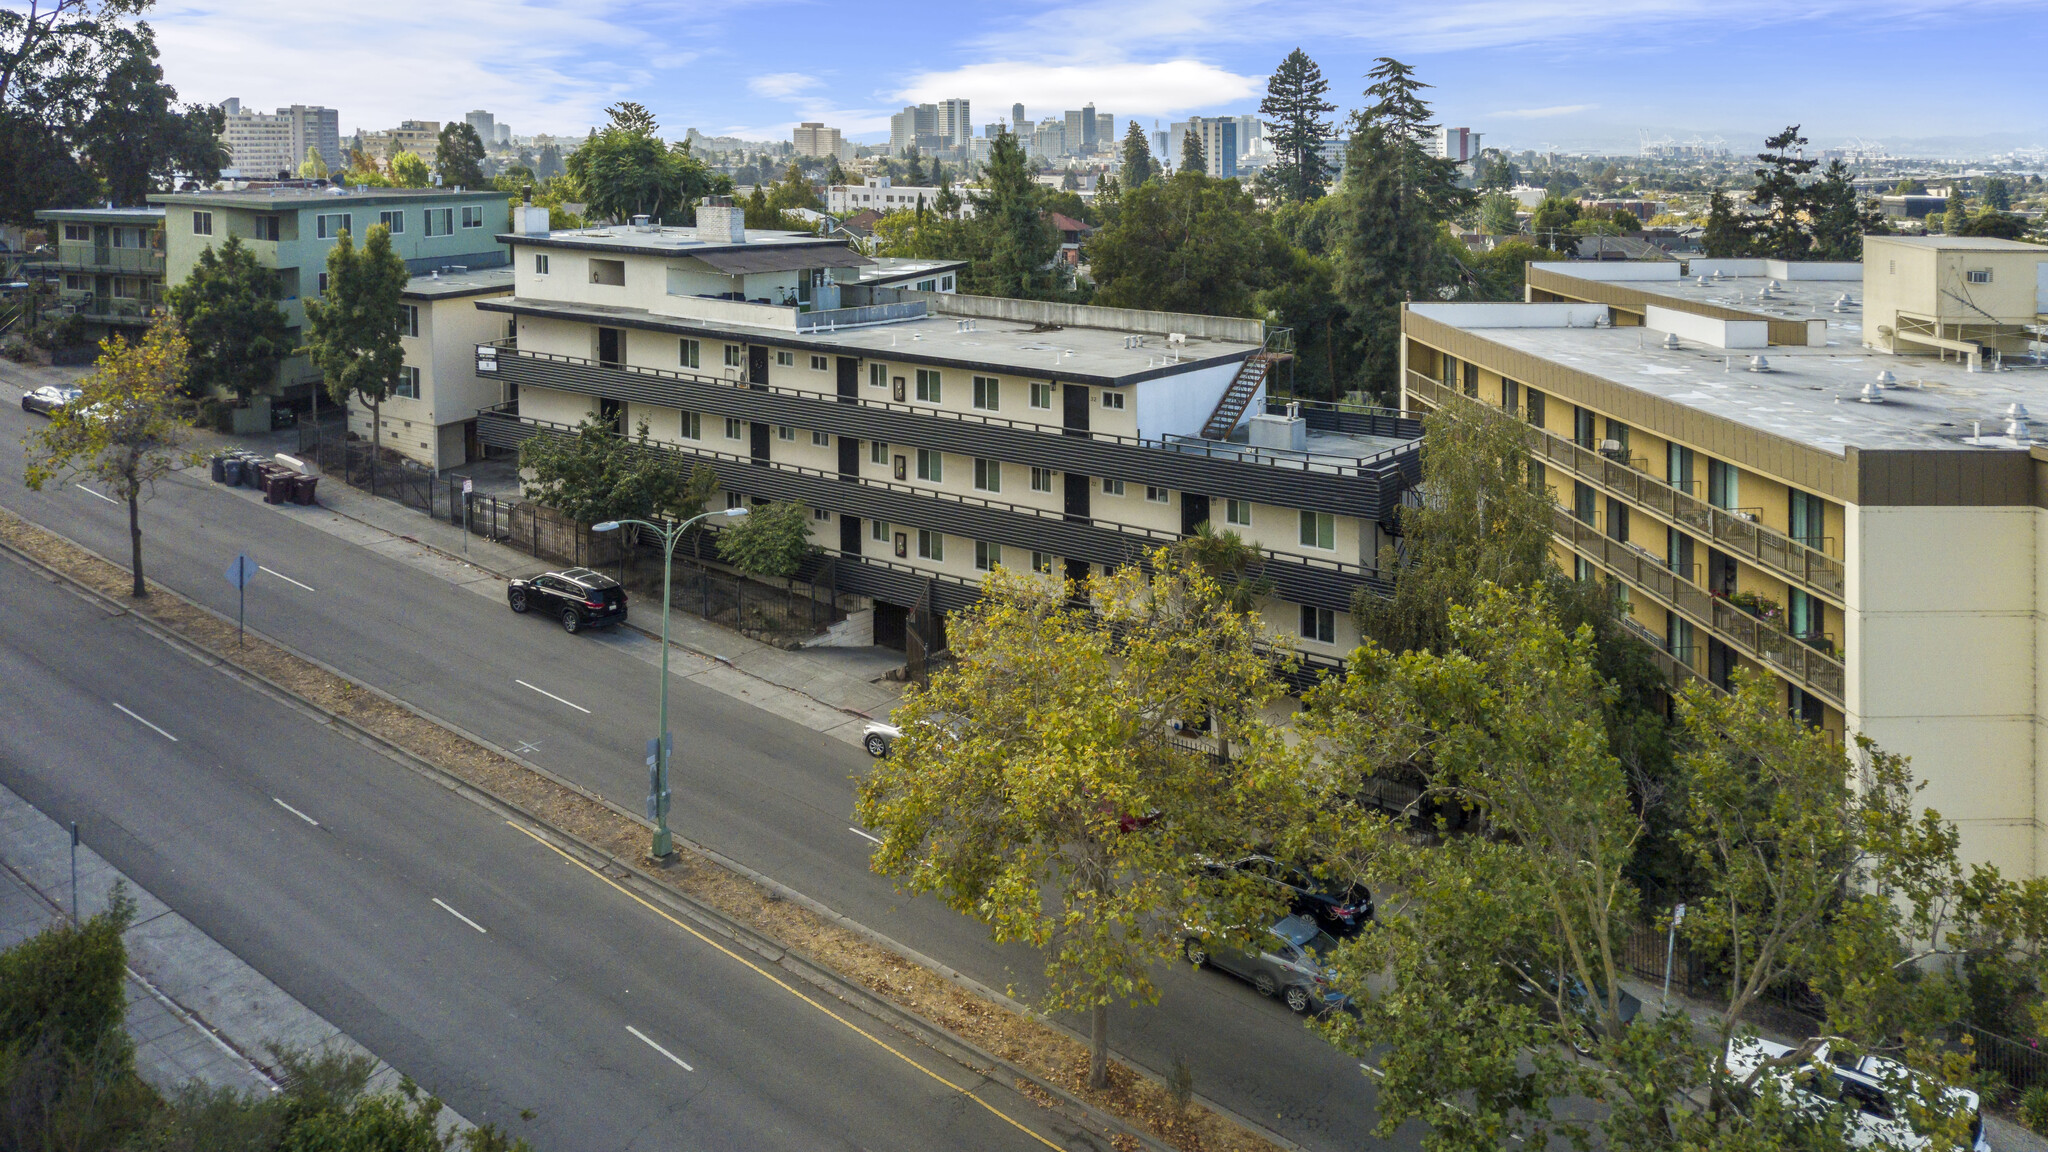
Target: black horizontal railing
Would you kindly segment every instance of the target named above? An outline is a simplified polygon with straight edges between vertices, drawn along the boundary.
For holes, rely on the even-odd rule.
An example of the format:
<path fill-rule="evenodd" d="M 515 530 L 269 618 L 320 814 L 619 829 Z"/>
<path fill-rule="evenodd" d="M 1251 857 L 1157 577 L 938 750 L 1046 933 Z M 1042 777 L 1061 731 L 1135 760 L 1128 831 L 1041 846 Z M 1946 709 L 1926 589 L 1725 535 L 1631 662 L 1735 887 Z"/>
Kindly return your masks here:
<path fill-rule="evenodd" d="M 1075 519 L 1062 512 L 769 460 L 682 443 L 650 441 L 647 447 L 684 466 L 702 460 L 719 472 L 722 486 L 752 496 L 800 502 L 877 521 L 937 530 L 963 538 L 1041 550 L 1061 557 L 1108 565 L 1123 564 L 1182 537 L 1168 531 L 1092 518 Z M 1254 575 L 1271 581 L 1275 594 L 1286 601 L 1348 612 L 1356 589 L 1362 586 L 1384 593 L 1389 587 L 1376 570 L 1332 559 L 1309 558 L 1259 548 L 1263 560 Z M 501 406 L 479 411 L 478 438 L 491 446 L 515 448 L 533 435 L 574 436 L 578 429 L 564 424 L 521 417 Z"/>
<path fill-rule="evenodd" d="M 1244 444 L 1155 440 L 1094 431 L 1069 432 L 1058 425 L 863 397 L 847 397 L 668 370 L 622 365 L 514 348 L 503 342 L 479 346 L 479 368 L 521 387 L 542 387 L 886 442 L 907 444 L 1063 471 L 1378 520 L 1390 519 L 1404 489 L 1420 478 L 1418 443 L 1404 443 L 1364 457 L 1249 452 Z"/>

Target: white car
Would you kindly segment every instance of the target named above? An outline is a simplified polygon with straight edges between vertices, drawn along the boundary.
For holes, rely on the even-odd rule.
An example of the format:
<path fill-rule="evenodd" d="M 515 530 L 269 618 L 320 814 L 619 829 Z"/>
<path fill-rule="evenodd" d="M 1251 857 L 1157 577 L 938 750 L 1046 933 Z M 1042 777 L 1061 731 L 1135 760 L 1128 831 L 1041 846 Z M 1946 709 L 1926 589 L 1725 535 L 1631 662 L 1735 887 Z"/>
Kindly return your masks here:
<path fill-rule="evenodd" d="M 875 758 L 886 758 L 893 743 L 901 734 L 900 728 L 892 724 L 879 721 L 868 721 L 863 728 L 862 742 L 866 751 Z"/>
<path fill-rule="evenodd" d="M 1896 1062 L 1878 1057 L 1832 1059 L 1828 1043 L 1821 1043 L 1804 1064 L 1789 1064 L 1763 1072 L 1757 1084 L 1768 1078 L 1776 1083 L 1797 1110 L 1816 1119 L 1825 1116 L 1838 1102 L 1850 1109 L 1846 1135 L 1851 1147 L 1928 1148 L 1932 1140 L 1913 1131 L 1902 1108 L 1895 1107 L 1892 1095 L 1901 1078 L 1917 1079 L 1921 1075 Z M 1753 1037 L 1742 1037 L 1731 1041 L 1723 1059 L 1727 1072 L 1739 1080 L 1747 1079 L 1762 1063 L 1788 1055 L 1795 1049 Z M 1978 1094 L 1963 1088 L 1948 1088 L 1945 1096 L 1970 1118 L 1973 1152 L 1992 1152 L 1985 1135 Z"/>

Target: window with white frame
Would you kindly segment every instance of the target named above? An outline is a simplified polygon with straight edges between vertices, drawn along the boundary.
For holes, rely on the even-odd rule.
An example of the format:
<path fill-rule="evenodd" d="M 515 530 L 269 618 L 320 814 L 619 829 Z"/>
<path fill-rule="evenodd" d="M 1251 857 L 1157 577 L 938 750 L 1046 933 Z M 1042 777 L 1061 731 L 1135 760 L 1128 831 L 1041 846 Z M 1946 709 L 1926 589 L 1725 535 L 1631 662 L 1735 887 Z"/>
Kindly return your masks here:
<path fill-rule="evenodd" d="M 1104 478 L 1102 482 L 1102 489 L 1105 494 L 1122 497 L 1125 493 L 1125 482 L 1120 479 Z"/>
<path fill-rule="evenodd" d="M 1299 631 L 1302 639 L 1319 643 L 1330 644 L 1335 643 L 1334 610 L 1304 604 L 1300 606 L 1300 624 Z"/>
<path fill-rule="evenodd" d="M 548 275 L 550 271 L 549 254 L 540 253 L 534 255 L 534 272 L 538 275 Z"/>
<path fill-rule="evenodd" d="M 1105 390 L 1102 394 L 1102 408 L 1122 411 L 1125 407 L 1125 394 L 1119 391 Z"/>
<path fill-rule="evenodd" d="M 1001 544 L 977 540 L 976 547 L 975 566 L 977 570 L 988 571 L 1003 564 Z"/>
<path fill-rule="evenodd" d="M 832 442 L 830 434 L 822 431 L 813 431 L 811 434 L 811 441 L 814 446 L 823 447 L 830 447 Z"/>
<path fill-rule="evenodd" d="M 978 490 L 993 492 L 1001 492 L 1001 472 L 1002 466 L 999 460 L 984 458 L 976 458 L 974 465 L 974 487 Z"/>
<path fill-rule="evenodd" d="M 918 554 L 920 558 L 936 561 L 944 561 L 944 535 L 936 530 L 920 529 L 918 535 Z"/>
<path fill-rule="evenodd" d="M 405 232 L 404 210 L 385 210 L 379 212 L 379 223 L 385 226 L 392 235 L 399 235 Z"/>
<path fill-rule="evenodd" d="M 701 440 L 701 414 L 687 410 L 679 412 L 679 434 L 681 439 L 690 440 Z"/>
<path fill-rule="evenodd" d="M 812 516 L 815 521 L 828 522 L 832 519 L 832 513 L 827 509 L 820 507 L 813 507 L 812 512 Z"/>
<path fill-rule="evenodd" d="M 776 353 L 776 364 L 780 367 L 793 367 L 795 360 L 793 351 L 779 350 Z"/>
<path fill-rule="evenodd" d="M 888 365 L 879 363 L 869 363 L 869 386 L 879 388 L 887 388 L 889 384 L 889 370 Z"/>
<path fill-rule="evenodd" d="M 94 285 L 93 277 L 85 274 L 64 274 L 64 290 L 75 292 L 92 292 Z"/>
<path fill-rule="evenodd" d="M 793 427 L 784 425 L 777 428 L 777 435 L 778 439 L 786 441 L 794 441 L 795 437 L 795 431 Z"/>
<path fill-rule="evenodd" d="M 813 355 L 809 357 L 810 369 L 817 371 L 824 371 L 828 370 L 829 362 L 827 357 L 819 355 Z"/>
<path fill-rule="evenodd" d="M 1053 491 L 1053 482 L 1054 470 L 1049 468 L 1033 467 L 1031 471 L 1031 489 L 1036 492 L 1049 493 Z"/>
<path fill-rule="evenodd" d="M 878 542 L 887 543 L 890 539 L 890 525 L 886 522 L 875 520 L 870 523 L 870 534 L 872 539 Z"/>
<path fill-rule="evenodd" d="M 450 236 L 453 231 L 453 210 L 448 208 L 428 209 L 423 211 L 425 236 Z"/>
<path fill-rule="evenodd" d="M 941 278 L 941 291 L 950 292 L 954 290 L 955 283 L 955 279 L 953 275 L 949 274 Z"/>
<path fill-rule="evenodd" d="M 400 304 L 398 327 L 401 336 L 417 337 L 420 335 L 419 318 L 419 309 L 416 305 Z"/>
<path fill-rule="evenodd" d="M 978 375 L 972 378 L 973 389 L 972 406 L 977 409 L 995 411 L 1000 409 L 1000 382 L 998 378 Z"/>
<path fill-rule="evenodd" d="M 723 346 L 724 365 L 730 367 L 744 366 L 744 351 L 742 346 L 728 344 Z"/>
<path fill-rule="evenodd" d="M 937 483 L 943 481 L 943 455 L 940 451 L 920 448 L 917 452 L 917 476 L 921 480 Z"/>
<path fill-rule="evenodd" d="M 485 214 L 482 206 L 464 206 L 461 210 L 461 226 L 466 229 L 471 228 L 479 228 L 483 226 Z"/>
<path fill-rule="evenodd" d="M 889 448 L 888 443 L 878 441 L 870 441 L 870 464 L 885 466 L 889 464 Z"/>
<path fill-rule="evenodd" d="M 916 373 L 916 398 L 920 401 L 935 403 L 941 402 L 942 394 L 942 385 L 941 374 L 938 370 L 918 369 Z"/>
<path fill-rule="evenodd" d="M 1029 404 L 1030 408 L 1050 410 L 1053 406 L 1054 385 L 1049 382 L 1031 381 L 1029 385 Z"/>
<path fill-rule="evenodd" d="M 679 341 L 679 360 L 682 367 L 693 369 L 701 368 L 701 345 L 698 340 L 685 338 Z"/>
<path fill-rule="evenodd" d="M 921 280 L 915 283 L 914 290 L 925 292 L 931 292 L 936 290 L 937 282 L 936 278 L 931 279 Z"/>
<path fill-rule="evenodd" d="M 256 240 L 275 242 L 281 239 L 281 218 L 276 215 L 258 215 L 253 218 L 253 231 L 252 238 Z M 396 228 L 392 231 L 402 231 L 402 228 Z"/>
<path fill-rule="evenodd" d="M 1163 486 L 1146 485 L 1145 499 L 1150 502 L 1166 504 L 1171 502 L 1171 491 Z"/>
<path fill-rule="evenodd" d="M 209 211 L 194 211 L 191 215 L 192 234 L 197 235 L 213 235 L 213 214 Z M 328 217 L 320 217 L 324 221 Z"/>
<path fill-rule="evenodd" d="M 1322 550 L 1335 550 L 1334 514 L 1329 513 L 1300 510 L 1300 543 L 1305 546 Z"/>
<path fill-rule="evenodd" d="M 86 242 L 91 240 L 91 230 L 89 225 L 70 223 L 65 223 L 63 227 L 63 240 L 73 242 Z"/>
<path fill-rule="evenodd" d="M 725 505 L 728 510 L 741 507 L 743 503 L 743 498 L 738 492 L 728 491 L 725 494 Z"/>
<path fill-rule="evenodd" d="M 344 232 L 352 232 L 352 214 L 348 213 L 316 214 L 316 239 L 336 239 Z"/>
<path fill-rule="evenodd" d="M 1252 501 L 1228 498 L 1225 503 L 1226 511 L 1226 523 L 1230 525 L 1248 527 L 1252 526 Z"/>
<path fill-rule="evenodd" d="M 1992 282 L 1992 269 L 1974 269 L 1966 271 L 1966 281 L 1971 284 L 1988 284 Z"/>
<path fill-rule="evenodd" d="M 1050 575 L 1054 571 L 1055 559 L 1052 554 L 1033 550 L 1032 555 L 1032 568 L 1033 572 L 1044 575 Z"/>
<path fill-rule="evenodd" d="M 394 385 L 393 396 L 415 399 L 419 398 L 421 389 L 421 374 L 418 367 L 407 365 L 400 368 L 400 376 Z"/>
<path fill-rule="evenodd" d="M 739 440 L 744 439 L 743 421 L 737 418 L 727 417 L 724 421 L 724 437 L 729 440 Z"/>

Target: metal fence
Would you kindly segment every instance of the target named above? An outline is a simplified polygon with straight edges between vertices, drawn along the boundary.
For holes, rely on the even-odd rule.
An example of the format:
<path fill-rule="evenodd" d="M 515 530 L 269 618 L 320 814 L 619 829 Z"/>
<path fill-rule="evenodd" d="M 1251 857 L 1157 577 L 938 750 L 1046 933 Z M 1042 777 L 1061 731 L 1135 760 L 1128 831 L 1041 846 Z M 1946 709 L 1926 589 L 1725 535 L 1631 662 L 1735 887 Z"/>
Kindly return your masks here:
<path fill-rule="evenodd" d="M 1979 1069 L 1996 1075 L 2008 1092 L 2015 1095 L 2033 1087 L 2048 1086 L 2048 1054 L 2037 1041 L 2021 1041 L 1963 1023 L 1951 1025 L 1949 1040 L 1958 1046 L 1967 1041 Z"/>

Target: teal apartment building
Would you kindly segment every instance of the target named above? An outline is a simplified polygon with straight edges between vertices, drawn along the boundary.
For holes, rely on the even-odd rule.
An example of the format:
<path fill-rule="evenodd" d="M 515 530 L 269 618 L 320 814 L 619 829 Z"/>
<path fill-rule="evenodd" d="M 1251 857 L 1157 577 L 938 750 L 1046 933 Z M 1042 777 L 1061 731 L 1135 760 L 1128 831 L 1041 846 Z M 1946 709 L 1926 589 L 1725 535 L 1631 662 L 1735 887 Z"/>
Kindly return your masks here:
<path fill-rule="evenodd" d="M 52 320 L 75 316 L 85 324 L 85 338 L 94 343 L 116 332 L 131 336 L 149 323 L 152 314 L 163 305 L 165 284 L 164 211 L 159 208 L 70 208 L 37 211 L 36 217 L 48 225 L 50 257 L 30 262 L 32 267 L 59 286 L 55 302 L 45 315 Z"/>

